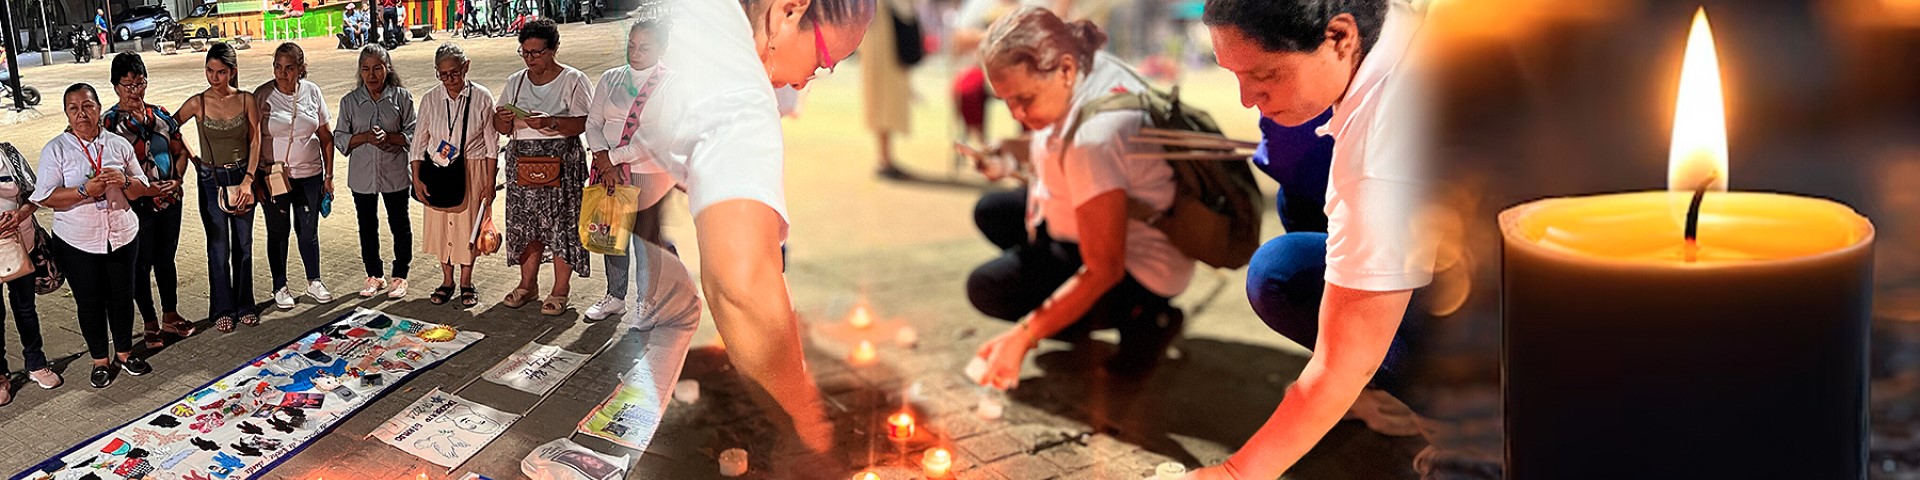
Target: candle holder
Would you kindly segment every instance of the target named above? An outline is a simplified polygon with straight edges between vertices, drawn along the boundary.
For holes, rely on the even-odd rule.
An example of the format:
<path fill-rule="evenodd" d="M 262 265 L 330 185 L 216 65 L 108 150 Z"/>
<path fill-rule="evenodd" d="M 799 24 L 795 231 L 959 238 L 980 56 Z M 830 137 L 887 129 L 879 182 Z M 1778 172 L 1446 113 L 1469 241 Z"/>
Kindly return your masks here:
<path fill-rule="evenodd" d="M 922 457 L 923 474 L 928 478 L 945 478 L 952 466 L 952 458 L 950 452 L 943 448 L 934 448 L 926 451 Z"/>
<path fill-rule="evenodd" d="M 748 453 L 741 449 L 735 448 L 723 451 L 719 456 L 718 460 L 719 466 L 719 473 L 725 477 L 738 477 L 745 474 L 748 469 Z"/>
<path fill-rule="evenodd" d="M 915 433 L 915 420 L 910 414 L 903 412 L 889 416 L 886 422 L 886 429 L 889 439 L 898 442 L 904 442 L 912 438 Z"/>
<path fill-rule="evenodd" d="M 874 346 L 870 341 L 862 340 L 856 346 L 849 354 L 849 362 L 854 365 L 859 366 L 865 366 L 873 363 L 877 357 L 877 352 Z"/>

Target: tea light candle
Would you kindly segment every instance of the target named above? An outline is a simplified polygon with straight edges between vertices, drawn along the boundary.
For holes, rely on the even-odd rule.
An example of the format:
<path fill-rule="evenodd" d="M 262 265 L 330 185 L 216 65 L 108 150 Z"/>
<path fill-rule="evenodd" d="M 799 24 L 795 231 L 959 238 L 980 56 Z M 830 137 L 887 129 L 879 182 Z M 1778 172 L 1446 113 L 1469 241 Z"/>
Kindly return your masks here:
<path fill-rule="evenodd" d="M 1727 141 L 1717 62 L 1704 10 L 1694 20 L 1683 63 L 1669 162 L 1669 190 L 1547 199 L 1516 206 L 1501 213 L 1504 420 L 1507 478 L 1572 480 L 1644 477 L 1650 464 L 1665 478 L 1866 478 L 1869 319 L 1871 314 L 1873 225 L 1848 206 L 1828 200 L 1777 193 L 1727 191 Z"/>
<path fill-rule="evenodd" d="M 851 364 L 860 365 L 865 365 L 870 364 L 877 358 L 877 353 L 873 344 L 869 341 L 862 340 L 851 353 L 849 359 Z"/>
<path fill-rule="evenodd" d="M 946 476 L 952 465 L 952 459 L 950 454 L 946 449 L 940 448 L 936 448 L 928 450 L 924 453 L 922 461 L 924 475 L 929 478 L 941 478 Z"/>
<path fill-rule="evenodd" d="M 980 418 L 990 420 L 996 420 L 1002 417 L 1004 412 L 1004 406 L 994 395 L 988 394 L 983 394 L 980 399 L 976 408 L 976 413 Z"/>
<path fill-rule="evenodd" d="M 864 329 L 870 327 L 873 322 L 870 312 L 865 305 L 859 305 L 854 308 L 849 320 L 849 325 L 857 329 Z"/>
<path fill-rule="evenodd" d="M 685 379 L 676 383 L 672 391 L 672 398 L 686 404 L 694 404 L 700 399 L 700 385 L 698 381 L 693 379 Z"/>
<path fill-rule="evenodd" d="M 748 469 L 748 453 L 742 449 L 736 448 L 723 451 L 719 456 L 719 468 L 720 474 L 726 477 L 737 477 L 745 474 Z"/>
<path fill-rule="evenodd" d="M 879 480 L 880 478 L 877 474 L 873 472 L 868 471 L 857 474 L 852 478 L 855 480 Z"/>
<path fill-rule="evenodd" d="M 1178 480 L 1187 473 L 1187 469 L 1184 464 L 1173 462 L 1166 462 L 1156 466 L 1154 480 Z"/>
<path fill-rule="evenodd" d="M 908 413 L 902 412 L 888 417 L 886 429 L 890 439 L 896 441 L 904 441 L 909 439 L 914 436 L 915 428 L 915 422 L 912 416 Z"/>

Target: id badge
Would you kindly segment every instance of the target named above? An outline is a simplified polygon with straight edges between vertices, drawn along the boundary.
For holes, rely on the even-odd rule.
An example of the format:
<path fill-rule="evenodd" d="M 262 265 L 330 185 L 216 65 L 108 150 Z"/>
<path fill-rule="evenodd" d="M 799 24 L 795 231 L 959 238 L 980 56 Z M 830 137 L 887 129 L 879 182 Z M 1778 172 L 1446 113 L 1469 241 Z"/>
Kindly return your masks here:
<path fill-rule="evenodd" d="M 435 150 L 443 165 L 452 163 L 453 159 L 457 158 L 459 147 L 444 140 L 439 143 Z"/>

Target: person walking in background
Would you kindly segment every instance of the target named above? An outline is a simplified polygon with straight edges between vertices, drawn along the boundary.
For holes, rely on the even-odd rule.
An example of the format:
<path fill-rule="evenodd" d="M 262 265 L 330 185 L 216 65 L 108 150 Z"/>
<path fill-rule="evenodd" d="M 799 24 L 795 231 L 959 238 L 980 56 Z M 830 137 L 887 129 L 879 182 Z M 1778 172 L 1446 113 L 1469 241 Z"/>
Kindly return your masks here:
<path fill-rule="evenodd" d="M 133 209 L 140 221 L 133 298 L 144 321 L 145 340 L 149 347 L 164 346 L 162 332 L 182 337 L 191 336 L 198 327 L 178 314 L 178 274 L 176 262 L 184 211 L 183 180 L 192 156 L 181 136 L 180 125 L 169 111 L 162 106 L 146 103 L 145 96 L 148 86 L 147 71 L 141 56 L 131 51 L 115 55 L 110 72 L 118 102 L 102 116 L 106 131 L 119 135 L 134 147 L 136 159 L 155 189 L 154 195 L 134 200 Z M 157 287 L 160 306 L 156 313 L 154 291 Z"/>
<path fill-rule="evenodd" d="M 860 55 L 866 123 L 875 135 L 879 176 L 890 179 L 907 179 L 911 176 L 899 168 L 893 150 L 893 135 L 910 133 L 911 103 L 912 97 L 909 67 L 902 60 L 898 36 L 905 33 L 896 31 L 897 20 L 911 21 L 914 13 L 912 0 L 878 0 L 875 16 L 859 50 Z M 896 18 L 905 14 L 905 19 Z"/>
<path fill-rule="evenodd" d="M 435 52 L 435 67 L 439 85 L 422 97 L 417 118 L 420 126 L 411 147 L 411 155 L 414 194 L 425 203 L 427 195 L 448 195 L 462 199 L 454 208 L 427 207 L 424 213 L 421 252 L 436 258 L 444 280 L 428 297 L 437 306 L 455 299 L 455 268 L 459 268 L 458 303 L 465 309 L 478 305 L 478 293 L 472 281 L 473 266 L 479 254 L 475 245 L 478 227 L 488 220 L 493 203 L 499 151 L 498 133 L 491 122 L 495 99 L 487 88 L 469 81 L 467 77 L 472 61 L 457 44 L 444 43 Z M 465 184 L 428 184 L 423 168 L 465 168 Z"/>
<path fill-rule="evenodd" d="M 215 320 L 215 328 L 223 333 L 235 330 L 235 320 L 244 325 L 258 325 L 259 318 L 254 309 L 252 282 L 252 260 L 254 188 L 255 174 L 258 170 L 261 117 L 253 94 L 239 89 L 236 51 L 228 44 L 216 43 L 208 51 L 205 68 L 209 88 L 187 100 L 178 111 L 178 121 L 197 121 L 200 140 L 198 195 L 204 230 L 208 237 L 207 246 L 211 288 L 209 313 Z"/>
<path fill-rule="evenodd" d="M 359 85 L 342 99 L 338 121 L 332 133 L 334 147 L 349 157 L 349 187 L 352 192 L 357 216 L 361 254 L 367 278 L 359 296 L 370 297 L 384 293 L 391 299 L 405 298 L 407 291 L 407 278 L 413 250 L 409 213 L 409 189 L 412 184 L 407 150 L 416 131 L 415 101 L 393 68 L 389 52 L 378 44 L 362 48 L 359 58 Z M 394 258 L 390 277 L 383 277 L 378 218 L 380 205 L 384 202 L 393 241 Z"/>
<path fill-rule="evenodd" d="M 37 221 L 33 216 L 39 206 L 28 201 L 35 187 L 34 167 L 9 143 L 0 143 L 0 173 L 7 178 L 0 178 L 0 244 L 10 244 L 15 256 L 8 261 L 23 261 L 39 242 Z M 20 356 L 24 362 L 26 376 L 45 390 L 60 387 L 63 381 L 59 374 L 51 370 L 45 353 L 36 303 L 36 282 L 32 273 L 4 282 L 7 306 L 12 312 L 15 329 L 20 340 Z M 13 378 L 5 354 L 4 319 L 0 317 L 0 378 Z M 0 387 L 0 407 L 12 403 L 13 393 L 10 381 Z"/>
<path fill-rule="evenodd" d="M 108 34 L 109 26 L 104 10 L 97 9 L 94 21 L 100 48 L 105 49 L 110 47 Z"/>
<path fill-rule="evenodd" d="M 507 216 L 505 238 L 509 266 L 520 266 L 521 282 L 502 302 L 510 308 L 518 308 L 532 301 L 538 290 L 539 265 L 552 262 L 555 287 L 540 303 L 542 313 L 553 317 L 566 311 L 570 289 L 569 272 L 584 278 L 590 274 L 589 254 L 579 237 L 578 223 L 584 187 L 588 176 L 587 155 L 580 136 L 584 133 L 591 100 L 591 79 L 575 68 L 556 62 L 561 38 L 553 20 L 544 18 L 526 24 L 519 34 L 519 52 L 527 68 L 511 75 L 497 103 L 493 120 L 497 132 L 512 137 L 504 156 L 509 177 L 516 179 L 507 186 Z M 532 114 L 524 117 L 516 115 L 515 109 Z"/>
<path fill-rule="evenodd" d="M 118 135 L 102 135 L 99 96 L 91 86 L 80 82 L 69 87 L 63 95 L 63 107 L 69 122 L 69 131 L 54 138 L 42 150 L 31 201 L 55 211 L 52 244 L 57 261 L 71 287 L 80 325 L 92 363 L 91 386 L 104 389 L 112 383 L 116 363 L 127 374 L 138 376 L 153 372 L 150 364 L 132 354 L 133 291 L 139 221 L 129 201 L 152 193 L 131 145 Z"/>
<path fill-rule="evenodd" d="M 587 145 L 593 156 L 594 180 L 601 186 L 641 185 L 640 205 L 650 205 L 634 215 L 632 237 L 660 245 L 660 199 L 672 191 L 672 177 L 653 162 L 645 140 L 637 132 L 662 120 L 659 109 L 648 110 L 646 106 L 662 84 L 671 81 L 672 72 L 658 64 L 665 47 L 666 33 L 658 14 L 633 20 L 628 30 L 627 63 L 604 71 L 594 91 L 585 131 Z M 605 255 L 604 259 L 607 272 L 608 293 L 584 313 L 589 319 L 599 320 L 626 312 L 626 295 L 632 287 L 628 277 L 635 260 L 628 255 Z M 630 250 L 642 247 L 630 243 Z"/>
<path fill-rule="evenodd" d="M 274 304 L 282 310 L 294 308 L 296 301 L 288 286 L 287 273 L 290 235 L 296 235 L 307 281 L 305 295 L 317 303 L 328 303 L 334 298 L 321 280 L 318 226 L 322 204 L 332 197 L 334 189 L 334 164 L 333 137 L 326 100 L 318 85 L 306 79 L 307 67 L 305 53 L 298 44 L 289 42 L 279 45 L 273 56 L 274 78 L 254 90 L 265 124 L 261 141 L 263 164 L 277 164 L 286 178 L 288 195 L 266 199 L 264 213 L 267 229 L 268 252 Z"/>

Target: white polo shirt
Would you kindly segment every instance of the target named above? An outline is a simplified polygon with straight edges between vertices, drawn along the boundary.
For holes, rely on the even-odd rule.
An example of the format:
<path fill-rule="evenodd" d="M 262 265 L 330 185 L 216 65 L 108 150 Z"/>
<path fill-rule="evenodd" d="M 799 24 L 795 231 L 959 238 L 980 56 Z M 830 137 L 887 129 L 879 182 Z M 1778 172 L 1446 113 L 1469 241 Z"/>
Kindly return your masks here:
<path fill-rule="evenodd" d="M 1415 289 L 1430 284 L 1437 244 L 1416 227 L 1417 215 L 1427 200 L 1425 97 L 1418 81 L 1410 79 L 1413 61 L 1406 55 L 1422 19 L 1407 4 L 1392 1 L 1378 40 L 1363 61 L 1343 98 L 1335 105 L 1333 117 L 1320 131 L 1335 138 L 1325 212 L 1329 216 L 1325 281 L 1342 287 L 1366 291 L 1394 291 Z"/>
<path fill-rule="evenodd" d="M 40 205 L 58 188 L 78 188 L 96 173 L 88 155 L 99 159 L 103 169 L 118 169 L 140 183 L 147 181 L 142 168 L 138 168 L 132 145 L 123 138 L 103 131 L 94 141 L 84 143 L 71 133 L 62 133 L 44 146 L 36 172 L 35 191 L 29 200 Z M 138 218 L 131 210 L 127 199 L 119 189 L 108 189 L 105 200 L 84 202 L 54 213 L 53 234 L 69 245 L 88 253 L 105 254 L 133 243 L 139 231 Z M 87 192 L 96 196 L 103 192 Z"/>
<path fill-rule="evenodd" d="M 781 215 L 783 238 L 788 217 L 784 194 L 784 146 L 777 99 L 758 54 L 746 14 L 737 0 L 681 0 L 671 15 L 672 28 L 662 65 L 674 73 L 674 79 L 658 88 L 647 110 L 660 109 L 661 122 L 642 126 L 641 134 L 652 154 L 651 161 L 687 192 L 692 214 L 696 217 L 707 207 L 728 200 L 742 199 L 763 203 Z"/>

